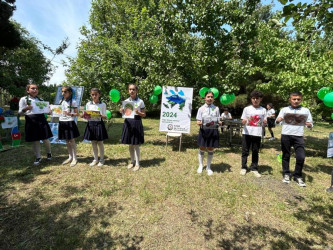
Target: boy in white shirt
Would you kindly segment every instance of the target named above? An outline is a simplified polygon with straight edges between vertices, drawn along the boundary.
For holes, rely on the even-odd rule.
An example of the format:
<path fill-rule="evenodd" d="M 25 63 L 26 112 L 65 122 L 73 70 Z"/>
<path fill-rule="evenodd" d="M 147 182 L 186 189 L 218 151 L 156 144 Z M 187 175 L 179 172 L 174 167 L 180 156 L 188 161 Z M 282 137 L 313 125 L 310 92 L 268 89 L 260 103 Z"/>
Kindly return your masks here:
<path fill-rule="evenodd" d="M 241 118 L 242 120 L 242 124 L 244 125 L 242 139 L 242 168 L 240 172 L 241 175 L 245 175 L 248 171 L 247 164 L 247 159 L 249 152 L 250 147 L 252 147 L 252 162 L 250 167 L 251 171 L 256 177 L 260 178 L 261 174 L 258 172 L 259 150 L 263 131 L 263 127 L 267 122 L 267 118 L 266 109 L 260 106 L 263 96 L 262 92 L 255 90 L 250 93 L 251 101 L 252 105 L 244 108 Z"/>
<path fill-rule="evenodd" d="M 302 94 L 299 92 L 291 92 L 289 98 L 290 106 L 282 108 L 276 120 L 276 124 L 282 122 L 281 142 L 282 154 L 282 163 L 283 173 L 284 177 L 282 181 L 285 183 L 290 183 L 290 174 L 289 166 L 291 151 L 291 147 L 294 147 L 295 152 L 296 156 L 296 161 L 295 170 L 293 174 L 293 178 L 301 188 L 307 186 L 302 179 L 302 170 L 304 165 L 305 157 L 305 144 L 303 135 L 304 133 L 304 126 L 311 128 L 313 127 L 313 123 L 311 114 L 308 108 L 305 108 L 300 105 L 302 101 Z"/>

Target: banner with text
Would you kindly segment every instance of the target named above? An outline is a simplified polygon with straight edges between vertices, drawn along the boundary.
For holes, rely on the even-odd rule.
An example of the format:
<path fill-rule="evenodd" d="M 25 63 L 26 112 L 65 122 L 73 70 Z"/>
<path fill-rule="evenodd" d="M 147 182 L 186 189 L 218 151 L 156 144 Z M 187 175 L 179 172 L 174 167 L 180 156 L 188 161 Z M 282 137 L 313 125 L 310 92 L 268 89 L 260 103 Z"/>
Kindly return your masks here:
<path fill-rule="evenodd" d="M 160 126 L 159 130 L 169 132 L 190 133 L 191 113 L 192 108 L 193 88 L 178 87 L 174 87 L 164 86 L 163 88 L 161 104 Z"/>

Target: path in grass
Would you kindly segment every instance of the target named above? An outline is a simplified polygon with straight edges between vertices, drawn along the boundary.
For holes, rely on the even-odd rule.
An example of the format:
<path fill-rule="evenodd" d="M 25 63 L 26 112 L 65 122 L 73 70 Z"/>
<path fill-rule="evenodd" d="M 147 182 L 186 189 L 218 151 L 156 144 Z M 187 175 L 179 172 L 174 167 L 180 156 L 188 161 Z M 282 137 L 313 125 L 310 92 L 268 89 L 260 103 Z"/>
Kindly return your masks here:
<path fill-rule="evenodd" d="M 184 249 L 219 248 L 320 248 L 333 246 L 333 196 L 327 195 L 324 191 L 329 185 L 332 161 L 326 158 L 328 132 L 333 129 L 324 124 L 317 125 L 312 131 L 306 129 L 307 157 L 304 170 L 307 187 L 302 189 L 294 183 L 287 185 L 282 183 L 281 167 L 276 158 L 276 152 L 279 152 L 279 141 L 266 143 L 260 154 L 260 172 L 264 175 L 259 180 L 250 174 L 239 176 L 241 158 L 240 147 L 227 147 L 221 137 L 221 147 L 215 151 L 212 168 L 215 175 L 208 177 L 204 171 L 200 176 L 196 172 L 198 164 L 196 138 L 198 129 L 193 120 L 190 135 L 184 136 L 183 150 L 178 152 L 178 139 L 171 140 L 171 145 L 165 149 L 165 134 L 158 131 L 158 119 L 144 119 L 146 143 L 141 147 L 142 167 L 137 173 L 127 170 L 129 154 L 127 146 L 119 144 L 122 124 L 122 119 L 117 119 L 108 130 L 110 138 L 105 144 L 107 157 L 105 166 L 92 168 L 87 165 L 92 161 L 91 144 L 78 143 L 79 164 L 73 168 L 60 164 L 67 157 L 65 145 L 53 145 L 54 160 L 50 162 L 43 161 L 40 167 L 31 166 L 34 159 L 30 144 L 17 149 L 1 153 L 0 172 L 0 249 L 68 248 L 180 248 Z M 83 134 L 85 123 L 79 123 L 81 134 Z M 275 132 L 278 136 L 281 128 L 276 128 Z"/>

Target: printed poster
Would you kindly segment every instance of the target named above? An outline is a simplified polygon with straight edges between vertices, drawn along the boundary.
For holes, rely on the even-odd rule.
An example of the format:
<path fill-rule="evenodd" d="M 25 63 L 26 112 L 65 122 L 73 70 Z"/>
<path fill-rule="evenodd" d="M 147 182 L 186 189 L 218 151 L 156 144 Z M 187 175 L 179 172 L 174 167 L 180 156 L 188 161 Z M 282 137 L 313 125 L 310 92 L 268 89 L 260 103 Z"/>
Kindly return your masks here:
<path fill-rule="evenodd" d="M 62 106 L 60 105 L 50 105 L 51 115 L 51 117 L 60 117 L 62 114 Z"/>
<path fill-rule="evenodd" d="M 92 110 L 85 110 L 83 113 L 83 117 L 84 119 L 89 121 L 89 120 L 97 118 L 100 118 L 101 116 L 100 111 Z"/>
<path fill-rule="evenodd" d="M 220 117 L 212 116 L 205 116 L 203 117 L 202 118 L 202 128 L 205 129 L 215 129 L 219 128 L 219 125 Z"/>
<path fill-rule="evenodd" d="M 46 114 L 44 113 L 48 114 L 50 111 L 49 102 L 43 101 L 39 101 L 37 102 L 32 102 L 31 104 L 33 108 L 32 109 L 32 113 L 35 114 Z"/>
<path fill-rule="evenodd" d="M 18 122 L 17 117 L 4 117 L 4 121 L 1 124 L 2 129 L 11 128 L 17 127 L 18 126 Z"/>
<path fill-rule="evenodd" d="M 160 125 L 159 130 L 161 131 L 183 133 L 190 133 L 191 116 L 192 106 L 193 92 L 193 88 L 177 87 L 164 86 L 162 93 L 161 108 L 160 121 Z"/>
<path fill-rule="evenodd" d="M 300 126 L 305 126 L 306 121 L 307 121 L 308 116 L 309 115 L 301 114 L 288 113 L 284 115 L 284 122 L 289 125 Z"/>
<path fill-rule="evenodd" d="M 123 101 L 122 104 L 123 111 L 122 118 L 127 118 L 134 119 L 135 113 L 135 106 L 133 102 L 129 101 Z"/>
<path fill-rule="evenodd" d="M 59 140 L 58 137 L 58 131 L 59 123 L 49 123 L 50 128 L 53 134 L 53 137 L 49 138 L 50 142 L 50 143 L 55 144 L 66 144 L 66 141 L 64 140 Z"/>
<path fill-rule="evenodd" d="M 333 132 L 330 132 L 328 142 L 327 158 L 329 158 L 333 157 Z"/>

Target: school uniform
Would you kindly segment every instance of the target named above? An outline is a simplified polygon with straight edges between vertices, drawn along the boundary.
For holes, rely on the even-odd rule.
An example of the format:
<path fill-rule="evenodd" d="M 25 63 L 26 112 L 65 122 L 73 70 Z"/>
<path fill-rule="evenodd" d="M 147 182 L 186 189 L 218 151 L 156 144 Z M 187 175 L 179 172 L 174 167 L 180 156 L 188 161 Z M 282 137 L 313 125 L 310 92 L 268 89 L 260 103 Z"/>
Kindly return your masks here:
<path fill-rule="evenodd" d="M 124 121 L 123 128 L 121 138 L 121 144 L 139 145 L 144 143 L 144 133 L 143 126 L 141 118 L 141 116 L 135 114 L 134 119 L 128 118 L 127 117 Z M 136 99 L 132 99 L 130 96 L 129 98 L 124 101 L 129 101 L 134 103 L 135 108 L 137 108 L 139 112 L 143 109 L 145 108 L 144 102 L 138 96 Z"/>
<path fill-rule="evenodd" d="M 275 126 L 275 118 L 273 117 L 269 117 L 271 116 L 276 113 L 275 112 L 275 111 L 272 107 L 271 109 L 267 110 L 267 126 L 270 128 L 274 128 Z"/>
<path fill-rule="evenodd" d="M 61 103 L 62 110 L 62 114 L 59 118 L 58 137 L 58 139 L 63 140 L 71 140 L 71 139 L 79 137 L 80 135 L 78 128 L 75 122 L 74 117 L 71 116 L 70 113 L 73 113 L 75 108 L 78 109 L 77 104 L 75 100 L 63 100 Z M 66 115 L 64 114 L 64 110 L 70 114 Z"/>
<path fill-rule="evenodd" d="M 263 130 L 263 124 L 267 117 L 266 109 L 260 106 L 261 107 L 256 108 L 251 105 L 244 108 L 241 118 L 242 120 L 245 119 L 247 120 L 247 124 L 244 126 L 242 136 L 242 168 L 247 170 L 247 158 L 249 154 L 250 147 L 252 147 L 252 162 L 250 167 L 252 171 L 258 171 L 259 151 Z"/>
<path fill-rule="evenodd" d="M 25 141 L 28 142 L 38 141 L 47 139 L 53 137 L 50 127 L 48 123 L 44 114 L 35 114 L 32 110 L 28 110 L 24 112 L 22 110 L 28 106 L 28 102 L 30 102 L 30 105 L 35 102 L 42 101 L 44 101 L 43 100 L 37 97 L 25 96 L 27 97 L 22 97 L 19 102 L 19 113 L 25 115 Z"/>
<path fill-rule="evenodd" d="M 103 141 L 107 139 L 108 139 L 108 134 L 103 120 L 100 116 L 95 118 L 91 118 L 88 122 L 84 133 L 84 139 L 92 141 Z M 98 103 L 95 103 L 91 101 L 89 101 L 86 105 L 86 110 L 96 111 L 100 111 L 100 115 L 106 116 L 106 104 L 102 102 Z"/>
<path fill-rule="evenodd" d="M 290 175 L 289 162 L 290 164 L 291 147 L 294 147 L 295 152 L 296 156 L 296 161 L 295 170 L 293 174 L 295 178 L 302 178 L 302 170 L 304 165 L 305 157 L 305 144 L 303 136 L 304 134 L 304 125 L 298 124 L 300 125 L 293 125 L 289 124 L 283 119 L 281 123 L 282 125 L 281 139 L 282 159 L 282 166 L 284 175 Z M 277 118 L 281 117 L 284 118 L 286 114 L 294 114 L 303 115 L 307 117 L 306 122 L 313 124 L 312 116 L 308 108 L 301 107 L 295 108 L 289 106 L 281 109 L 281 110 Z"/>
<path fill-rule="evenodd" d="M 219 132 L 217 128 L 215 129 L 205 129 L 201 126 L 199 130 L 198 141 L 198 146 L 201 147 L 210 147 L 215 148 L 219 147 Z M 203 117 L 210 117 L 208 116 L 215 117 L 220 117 L 219 108 L 212 104 L 210 105 L 205 104 L 199 108 L 196 118 L 196 120 L 202 121 Z"/>

